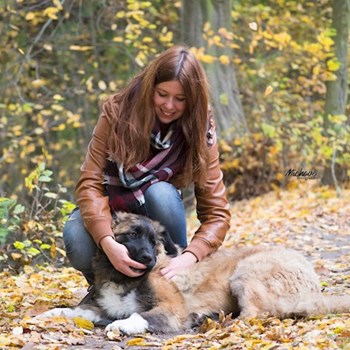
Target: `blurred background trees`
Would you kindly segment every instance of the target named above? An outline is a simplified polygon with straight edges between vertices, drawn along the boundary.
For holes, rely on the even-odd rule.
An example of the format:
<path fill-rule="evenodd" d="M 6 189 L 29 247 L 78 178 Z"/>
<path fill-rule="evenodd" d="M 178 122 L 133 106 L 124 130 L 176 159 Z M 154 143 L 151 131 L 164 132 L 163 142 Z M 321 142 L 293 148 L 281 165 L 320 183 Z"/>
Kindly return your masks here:
<path fill-rule="evenodd" d="M 5 0 L 0 2 L 0 147 L 0 243 L 13 231 L 25 236 L 31 231 L 38 241 L 35 246 L 32 240 L 21 246 L 21 258 L 30 259 L 41 251 L 52 257 L 59 253 L 55 238 L 60 235 L 60 221 L 73 205 L 73 191 L 90 137 L 98 116 L 101 101 L 125 85 L 129 78 L 146 65 L 157 53 L 174 44 L 183 43 L 191 47 L 206 69 L 212 88 L 212 102 L 218 127 L 223 170 L 230 200 L 245 198 L 277 188 L 295 186 L 294 177 L 284 176 L 289 169 L 315 171 L 324 183 L 336 185 L 339 189 L 347 183 L 350 173 L 350 136 L 349 123 L 350 107 L 347 88 L 349 84 L 349 0 L 273 0 L 199 0 L 187 1 L 101 0 L 89 1 L 67 0 Z M 53 208 L 58 221 L 51 221 Z M 48 232 L 49 236 L 42 240 L 43 234 Z M 48 220 L 43 219 L 49 211 Z"/>

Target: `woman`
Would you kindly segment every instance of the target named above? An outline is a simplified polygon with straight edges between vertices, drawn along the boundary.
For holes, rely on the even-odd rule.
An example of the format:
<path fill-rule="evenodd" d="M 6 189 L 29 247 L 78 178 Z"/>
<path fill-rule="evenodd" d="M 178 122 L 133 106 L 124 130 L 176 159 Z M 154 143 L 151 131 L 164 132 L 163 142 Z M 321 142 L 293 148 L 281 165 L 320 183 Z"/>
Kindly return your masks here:
<path fill-rule="evenodd" d="M 178 271 L 197 262 L 218 248 L 221 244 L 229 227 L 230 215 L 220 168 L 213 121 L 208 105 L 208 84 L 204 71 L 197 59 L 186 47 L 174 46 L 158 56 L 121 91 L 108 99 L 103 105 L 101 114 L 93 133 L 76 188 L 76 198 L 79 209 L 73 213 L 64 228 L 64 238 L 68 257 L 73 266 L 82 272 L 90 284 L 94 284 L 91 268 L 91 260 L 98 246 L 102 248 L 115 268 L 129 277 L 139 277 L 143 272 L 132 269 L 145 269 L 144 265 L 130 259 L 126 248 L 114 240 L 111 225 L 111 212 L 120 210 L 143 214 L 161 223 L 168 231 L 175 242 L 184 248 L 183 254 L 172 259 L 168 266 L 162 270 L 162 274 L 168 278 L 174 277 Z M 186 187 L 194 182 L 198 218 L 201 224 L 189 245 L 187 247 L 185 212 L 179 189 Z"/>

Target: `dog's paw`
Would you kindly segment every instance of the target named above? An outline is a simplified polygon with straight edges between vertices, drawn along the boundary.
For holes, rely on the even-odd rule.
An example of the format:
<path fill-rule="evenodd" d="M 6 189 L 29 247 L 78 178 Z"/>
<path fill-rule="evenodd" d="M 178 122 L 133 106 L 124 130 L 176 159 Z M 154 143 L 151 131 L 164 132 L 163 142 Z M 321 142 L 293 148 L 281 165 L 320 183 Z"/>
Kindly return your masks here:
<path fill-rule="evenodd" d="M 119 330 L 124 333 L 128 335 L 131 335 L 141 333 L 145 333 L 148 329 L 148 322 L 142 316 L 137 313 L 133 313 L 129 318 L 121 320 L 117 320 L 108 325 L 105 329 L 105 333 L 108 333 L 110 331 Z"/>

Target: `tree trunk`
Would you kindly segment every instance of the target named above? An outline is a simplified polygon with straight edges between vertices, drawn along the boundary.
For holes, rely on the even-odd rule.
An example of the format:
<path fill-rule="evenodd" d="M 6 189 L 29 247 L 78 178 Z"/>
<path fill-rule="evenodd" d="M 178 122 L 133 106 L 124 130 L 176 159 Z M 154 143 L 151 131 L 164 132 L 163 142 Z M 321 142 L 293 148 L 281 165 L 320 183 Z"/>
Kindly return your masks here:
<path fill-rule="evenodd" d="M 336 57 L 340 63 L 340 68 L 336 71 L 337 79 L 334 81 L 327 81 L 327 87 L 325 108 L 324 123 L 325 129 L 331 127 L 329 119 L 329 115 L 345 115 L 348 96 L 348 74 L 347 69 L 348 47 L 349 33 L 350 11 L 350 0 L 333 0 L 333 8 L 332 27 L 336 29 L 335 44 L 335 53 Z M 323 184 L 332 185 L 336 185 L 337 180 L 335 173 L 335 166 L 334 161 L 337 155 L 333 154 L 333 162 L 331 159 L 325 169 L 322 180 Z"/>
<path fill-rule="evenodd" d="M 226 65 L 222 64 L 218 60 L 213 63 L 208 64 L 204 64 L 211 88 L 212 94 L 213 109 L 217 126 L 218 132 L 222 138 L 231 139 L 236 135 L 241 135 L 248 131 L 247 125 L 240 99 L 239 91 L 234 66 L 232 61 Z M 232 31 L 231 14 L 231 0 L 194 0 L 188 1 L 184 0 L 182 3 L 181 22 L 181 41 L 188 46 L 201 47 L 206 47 L 207 53 L 215 57 L 219 57 L 225 55 L 232 59 L 234 53 L 232 49 L 228 47 L 220 47 L 213 45 L 209 48 L 203 37 L 203 27 L 206 22 L 210 23 L 212 28 L 215 32 L 220 28 L 225 28 L 229 31 Z"/>

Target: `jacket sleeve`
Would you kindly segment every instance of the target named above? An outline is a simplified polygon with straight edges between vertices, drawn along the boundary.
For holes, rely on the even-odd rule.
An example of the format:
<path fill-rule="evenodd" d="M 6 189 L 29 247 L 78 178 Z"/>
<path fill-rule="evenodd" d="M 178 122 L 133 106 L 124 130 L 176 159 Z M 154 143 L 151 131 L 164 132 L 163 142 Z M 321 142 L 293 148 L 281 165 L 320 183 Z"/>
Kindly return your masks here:
<path fill-rule="evenodd" d="M 108 154 L 107 153 L 107 142 L 111 126 L 105 106 L 94 129 L 92 138 L 89 144 L 84 162 L 81 167 L 81 174 L 76 186 L 75 193 L 77 203 L 79 207 L 87 231 L 91 234 L 98 246 L 103 237 L 108 236 L 113 236 L 111 226 L 112 220 L 109 203 L 109 198 L 104 194 L 103 175 L 103 169 L 106 167 Z"/>
<path fill-rule="evenodd" d="M 209 164 L 206 185 L 202 188 L 195 187 L 197 216 L 201 224 L 189 245 L 184 251 L 188 251 L 195 255 L 198 261 L 202 259 L 206 256 L 220 247 L 230 226 L 230 220 L 231 216 L 228 201 L 226 197 L 226 190 L 223 181 L 223 175 L 220 168 L 218 146 L 216 142 L 210 147 L 209 154 Z"/>

